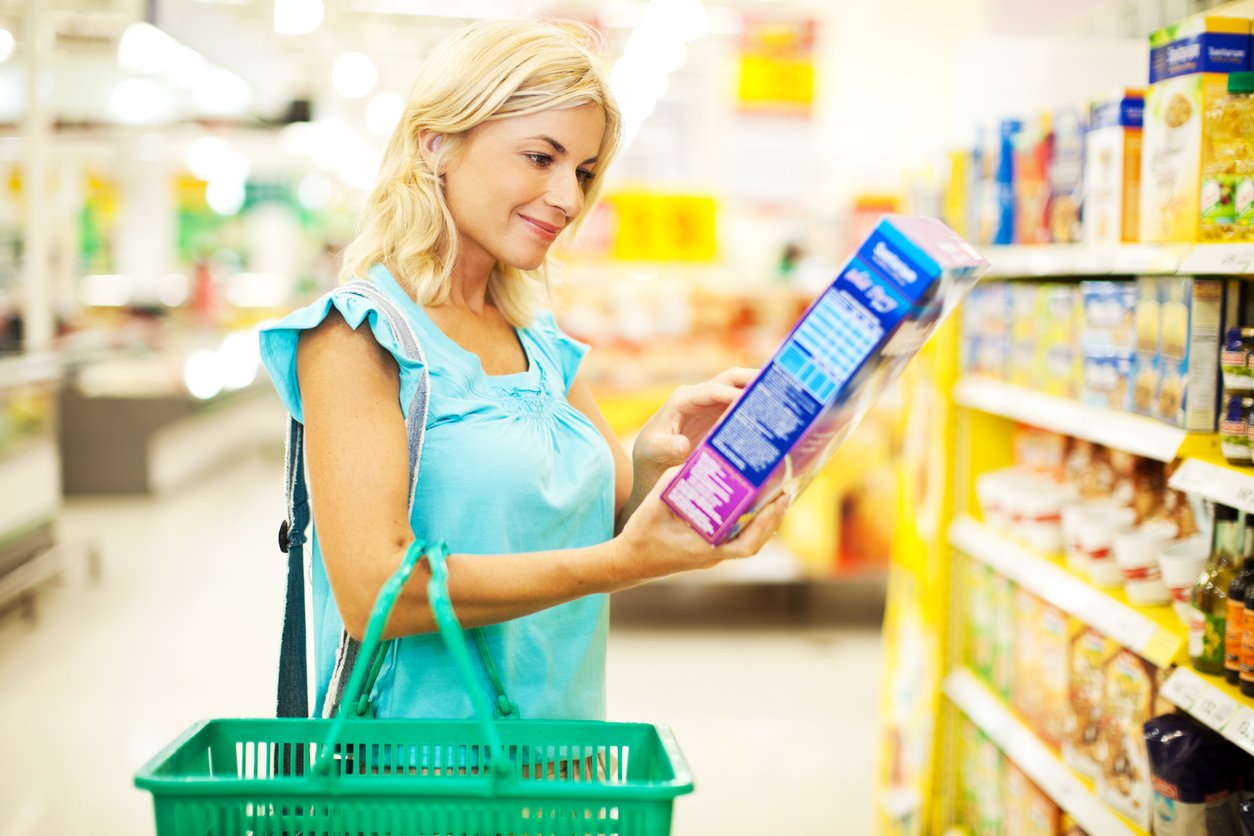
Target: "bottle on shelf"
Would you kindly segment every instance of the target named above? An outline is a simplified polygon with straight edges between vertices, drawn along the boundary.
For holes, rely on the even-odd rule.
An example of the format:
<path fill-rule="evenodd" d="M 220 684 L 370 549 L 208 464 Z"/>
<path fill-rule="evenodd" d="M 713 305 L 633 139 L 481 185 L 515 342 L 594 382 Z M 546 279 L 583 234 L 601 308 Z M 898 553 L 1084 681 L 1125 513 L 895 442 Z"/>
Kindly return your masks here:
<path fill-rule="evenodd" d="M 1225 632 L 1224 675 L 1229 684 L 1239 684 L 1240 680 L 1242 646 L 1245 628 L 1244 605 L 1247 590 L 1254 584 L 1254 514 L 1246 514 L 1242 550 L 1242 565 L 1228 588 L 1227 617 Z"/>
<path fill-rule="evenodd" d="M 1194 668 L 1203 673 L 1219 676 L 1224 675 L 1224 647 L 1226 632 L 1228 590 L 1241 559 L 1242 530 L 1237 509 L 1228 506 L 1215 504 L 1211 551 L 1208 562 L 1192 591 L 1188 641 L 1190 658 Z"/>
<path fill-rule="evenodd" d="M 1218 98 L 1204 113 L 1204 135 L 1207 143 L 1200 195 L 1201 224 L 1200 237 L 1203 242 L 1251 240 L 1250 214 L 1254 201 L 1254 162 L 1249 128 L 1254 121 L 1254 73 L 1238 72 L 1228 75 L 1228 95 Z"/>
<path fill-rule="evenodd" d="M 1239 684 L 1241 692 L 1248 696 L 1254 697 L 1254 581 L 1250 581 L 1245 588 L 1244 607 Z"/>

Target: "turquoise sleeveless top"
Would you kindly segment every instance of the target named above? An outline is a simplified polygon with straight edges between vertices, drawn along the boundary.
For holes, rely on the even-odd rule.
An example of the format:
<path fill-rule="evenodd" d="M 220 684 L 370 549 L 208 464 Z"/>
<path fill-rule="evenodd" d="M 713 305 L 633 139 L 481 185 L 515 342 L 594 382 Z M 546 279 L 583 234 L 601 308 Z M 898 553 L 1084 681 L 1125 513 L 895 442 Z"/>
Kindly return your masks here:
<path fill-rule="evenodd" d="M 604 543 L 614 535 L 613 457 L 606 442 L 591 422 L 568 402 L 567 393 L 587 347 L 565 335 L 546 312 L 517 332 L 530 364 L 525 373 L 486 375 L 478 358 L 449 339 L 381 266 L 369 274 L 409 318 L 426 355 L 431 387 L 423 450 L 410 524 L 417 538 L 446 540 L 452 554 L 496 555 L 572 548 Z M 604 719 L 608 597 L 593 595 L 482 629 L 507 691 L 526 719 Z M 437 633 L 405 637 L 391 644 L 371 698 L 380 717 L 470 718 L 474 714 L 466 690 Z M 374 339 L 394 356 L 400 370 L 400 407 L 409 409 L 422 367 L 404 356 L 385 319 L 366 298 L 329 294 L 260 331 L 261 358 L 280 396 L 295 420 L 304 420 L 296 367 L 296 350 L 300 333 L 321 323 L 333 305 L 354 330 L 366 323 Z M 315 716 L 323 712 L 343 624 L 331 594 L 315 524 L 311 541 L 312 632 L 314 636 Z M 480 664 L 477 686 L 492 699 L 492 685 Z"/>

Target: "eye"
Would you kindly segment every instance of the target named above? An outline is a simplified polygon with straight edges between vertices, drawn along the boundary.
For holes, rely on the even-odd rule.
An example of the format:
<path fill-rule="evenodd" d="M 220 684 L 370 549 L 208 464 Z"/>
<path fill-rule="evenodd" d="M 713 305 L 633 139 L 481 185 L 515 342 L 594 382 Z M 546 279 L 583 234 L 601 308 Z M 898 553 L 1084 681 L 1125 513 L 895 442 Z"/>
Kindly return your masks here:
<path fill-rule="evenodd" d="M 523 154 L 530 162 L 539 168 L 547 168 L 553 163 L 553 158 L 550 154 L 535 152 Z"/>
<path fill-rule="evenodd" d="M 576 174 L 578 181 L 585 186 L 591 183 L 595 178 L 595 173 L 587 169 L 577 169 Z"/>

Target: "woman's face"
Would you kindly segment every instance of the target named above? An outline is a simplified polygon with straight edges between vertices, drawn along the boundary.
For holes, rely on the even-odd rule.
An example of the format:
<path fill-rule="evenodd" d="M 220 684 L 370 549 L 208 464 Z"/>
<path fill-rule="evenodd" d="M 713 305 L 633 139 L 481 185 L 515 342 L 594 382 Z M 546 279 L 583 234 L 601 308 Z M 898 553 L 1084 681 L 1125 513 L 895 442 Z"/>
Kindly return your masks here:
<path fill-rule="evenodd" d="M 585 192 L 592 178 L 605 126 L 605 115 L 599 106 L 590 104 L 483 123 L 469 132 L 460 154 L 444 168 L 445 195 L 460 236 L 459 266 L 471 274 L 488 271 L 498 260 L 518 269 L 529 270 L 539 267 L 556 237 L 582 210 Z"/>

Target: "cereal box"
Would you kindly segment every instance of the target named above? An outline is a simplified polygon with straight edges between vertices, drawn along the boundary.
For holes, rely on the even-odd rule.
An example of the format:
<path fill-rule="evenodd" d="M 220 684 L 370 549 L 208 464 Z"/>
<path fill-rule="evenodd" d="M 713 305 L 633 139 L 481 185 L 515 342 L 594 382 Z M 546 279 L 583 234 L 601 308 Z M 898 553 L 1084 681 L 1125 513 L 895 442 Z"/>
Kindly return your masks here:
<path fill-rule="evenodd" d="M 1026 125 L 1013 139 L 1014 157 L 1015 242 L 1022 244 L 1043 244 L 1051 241 L 1048 219 L 1049 186 L 1048 173 L 1052 152 L 1052 135 L 1048 114 Z"/>
<path fill-rule="evenodd" d="M 1013 593 L 1012 628 L 1012 681 L 1010 705 L 1030 728 L 1037 729 L 1041 722 L 1043 697 L 1040 687 L 1038 664 L 1038 639 L 1037 622 L 1041 601 L 1029 591 L 1018 586 Z"/>
<path fill-rule="evenodd" d="M 1145 99 L 1140 212 L 1140 240 L 1146 242 L 1197 242 L 1201 221 L 1200 200 L 1201 172 L 1209 152 L 1203 128 L 1205 110 L 1226 93 L 1227 73 L 1250 69 L 1251 20 L 1199 15 L 1151 34 L 1150 84 Z"/>
<path fill-rule="evenodd" d="M 807 310 L 777 352 L 691 455 L 662 494 L 665 503 L 713 545 L 733 538 L 757 511 L 782 492 L 796 497 L 950 311 L 954 309 L 989 263 L 938 219 L 886 216 L 830 285 Z"/>
<path fill-rule="evenodd" d="M 1159 691 L 1166 674 L 1130 650 L 1120 648 L 1106 661 L 1103 685 L 1103 703 L 1100 741 L 1097 752 L 1101 769 L 1097 776 L 1098 794 L 1103 800 L 1142 828 L 1148 830 L 1151 823 L 1152 784 L 1143 728 L 1146 721 L 1171 708 L 1159 702 Z"/>
<path fill-rule="evenodd" d="M 1172 280 L 1153 276 L 1137 278 L 1136 283 L 1135 326 L 1135 355 L 1133 367 L 1133 411 L 1148 416 L 1153 416 L 1161 382 L 1162 373 L 1161 354 L 1162 299 L 1165 281 Z"/>
<path fill-rule="evenodd" d="M 1070 766 L 1085 775 L 1095 778 L 1101 768 L 1103 749 L 1101 745 L 1102 721 L 1104 707 L 1105 665 L 1115 646 L 1093 628 L 1085 628 L 1071 638 L 1069 657 L 1069 704 L 1062 753 L 1064 761 Z"/>
<path fill-rule="evenodd" d="M 1219 388 L 1219 352 L 1228 319 L 1235 323 L 1236 306 L 1225 309 L 1225 284 L 1220 279 L 1173 278 L 1161 280 L 1161 323 L 1160 340 L 1161 378 L 1151 415 L 1188 431 L 1214 432 L 1217 425 Z"/>
<path fill-rule="evenodd" d="M 1144 90 L 1127 90 L 1117 96 L 1094 105 L 1091 112 L 1089 129 L 1085 138 L 1083 230 L 1084 243 L 1102 246 L 1138 241 L 1139 222 L 1144 108 Z"/>
<path fill-rule="evenodd" d="M 1018 836 L 1058 836 L 1061 822 L 1061 811 L 1057 804 L 1014 763 L 1007 759 L 1005 772 L 1003 794 L 1004 801 L 1003 822 L 1003 833 Z"/>
<path fill-rule="evenodd" d="M 1069 656 L 1071 638 L 1081 625 L 1059 608 L 1041 600 L 1038 612 L 1036 645 L 1038 654 L 1037 665 L 1041 706 L 1036 731 L 1041 740 L 1055 750 L 1060 750 L 1066 733 L 1068 712 Z"/>
<path fill-rule="evenodd" d="M 1082 219 L 1084 211 L 1084 169 L 1087 122 L 1086 114 L 1077 106 L 1068 106 L 1054 110 L 1052 117 L 1052 144 L 1047 176 L 1049 195 L 1047 203 L 1047 223 L 1050 239 L 1057 243 L 1076 243 L 1082 241 Z"/>

